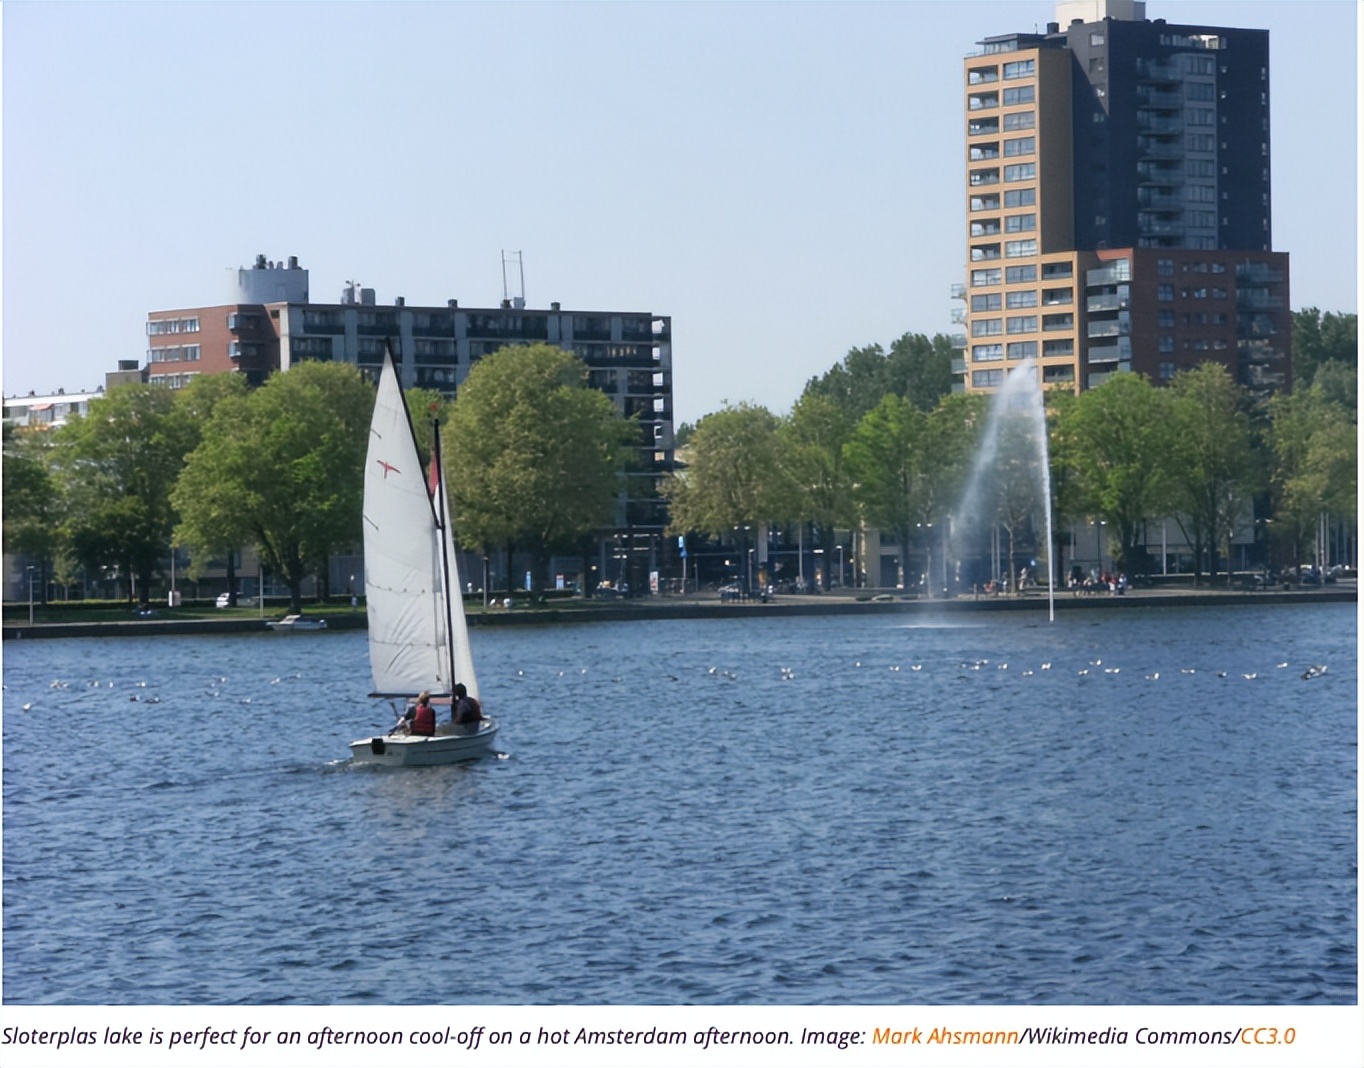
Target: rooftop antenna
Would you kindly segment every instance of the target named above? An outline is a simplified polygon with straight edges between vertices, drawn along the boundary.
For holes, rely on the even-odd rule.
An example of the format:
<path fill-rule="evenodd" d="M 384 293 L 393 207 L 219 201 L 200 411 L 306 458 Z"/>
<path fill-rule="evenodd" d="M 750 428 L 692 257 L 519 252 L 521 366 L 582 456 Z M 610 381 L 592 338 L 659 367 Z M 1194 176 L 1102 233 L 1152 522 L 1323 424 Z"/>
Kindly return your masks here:
<path fill-rule="evenodd" d="M 525 307 L 524 265 L 521 251 L 508 252 L 507 250 L 502 250 L 502 271 L 504 295 L 502 304 L 520 309 Z M 509 294 L 507 271 L 509 260 L 513 260 L 519 274 L 519 295 L 513 297 Z"/>

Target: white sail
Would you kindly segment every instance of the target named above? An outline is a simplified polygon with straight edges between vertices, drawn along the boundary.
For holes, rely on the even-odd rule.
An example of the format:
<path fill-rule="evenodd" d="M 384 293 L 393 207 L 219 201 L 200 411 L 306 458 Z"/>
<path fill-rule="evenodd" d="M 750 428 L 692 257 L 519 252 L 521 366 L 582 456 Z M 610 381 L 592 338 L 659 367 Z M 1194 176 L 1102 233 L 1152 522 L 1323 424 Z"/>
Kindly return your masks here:
<path fill-rule="evenodd" d="M 456 682 L 463 682 L 471 692 L 477 694 L 444 493 L 433 503 L 419 459 L 414 435 L 391 355 L 386 355 L 377 393 L 368 446 L 364 482 L 364 551 L 370 657 L 375 693 L 389 695 L 411 695 L 427 689 L 434 694 L 449 693 Z M 446 600 L 446 581 L 454 594 Z"/>

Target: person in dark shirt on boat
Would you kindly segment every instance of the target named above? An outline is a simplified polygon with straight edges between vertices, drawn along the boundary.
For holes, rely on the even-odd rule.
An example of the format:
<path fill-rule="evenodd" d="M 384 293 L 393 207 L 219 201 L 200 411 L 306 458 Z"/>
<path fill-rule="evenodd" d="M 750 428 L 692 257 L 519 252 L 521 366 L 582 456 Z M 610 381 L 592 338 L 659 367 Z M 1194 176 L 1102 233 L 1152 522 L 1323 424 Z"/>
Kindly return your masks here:
<path fill-rule="evenodd" d="M 409 708 L 403 719 L 403 723 L 407 728 L 409 734 L 431 736 L 436 733 L 436 715 L 431 703 L 429 691 L 423 691 L 418 697 L 415 706 Z"/>
<path fill-rule="evenodd" d="M 461 733 L 473 733 L 478 730 L 482 717 L 481 705 L 476 698 L 468 694 L 466 685 L 457 682 L 453 688 L 454 702 L 452 712 L 452 720 Z"/>

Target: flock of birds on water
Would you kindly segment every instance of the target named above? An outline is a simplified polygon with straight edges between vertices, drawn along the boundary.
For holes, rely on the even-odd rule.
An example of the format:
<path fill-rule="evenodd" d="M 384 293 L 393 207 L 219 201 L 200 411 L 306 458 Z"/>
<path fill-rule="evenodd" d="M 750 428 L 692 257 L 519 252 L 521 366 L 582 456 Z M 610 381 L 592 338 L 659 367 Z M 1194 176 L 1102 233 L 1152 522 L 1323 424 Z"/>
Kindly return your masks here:
<path fill-rule="evenodd" d="M 946 667 L 964 677 L 970 673 L 988 671 L 1005 672 L 1010 670 L 1010 662 L 976 659 L 947 662 Z M 1061 668 L 1059 672 L 1072 671 L 1078 678 L 1093 675 L 1120 675 L 1122 667 L 1106 665 L 1102 659 L 1092 659 L 1077 668 Z M 142 694 L 148 687 L 148 681 L 139 681 L 130 685 L 134 691 L 127 700 L 148 704 L 158 704 L 163 699 L 156 693 Z M 1220 679 L 1236 678 L 1251 681 L 1261 678 L 1260 672 L 1231 672 L 1224 670 L 1203 671 Z M 210 698 L 221 698 L 228 680 L 226 676 L 214 676 L 203 695 Z M 1309 664 L 1297 676 L 1303 680 L 1317 679 L 1329 672 L 1326 664 Z M 738 681 L 741 675 L 732 670 L 711 666 L 703 673 L 710 678 Z M 1032 667 L 1015 669 L 1021 677 L 1032 677 L 1038 672 L 1053 672 L 1053 662 L 1047 661 Z M 779 665 L 779 681 L 795 681 L 797 675 L 795 668 Z M 87 690 L 113 689 L 115 682 L 94 680 L 84 684 Z M 278 676 L 270 680 L 271 685 L 302 679 L 302 672 Z M 72 683 L 62 680 L 52 680 L 50 690 L 63 691 L 72 689 Z M 524 669 L 518 669 L 512 677 L 513 681 L 522 682 L 531 680 Z M 858 658 L 850 665 L 855 669 L 871 669 L 875 666 Z M 1160 681 L 1161 671 L 1151 671 L 1142 675 L 1145 681 Z M 921 661 L 908 664 L 909 672 L 923 672 L 927 667 Z M 1184 666 L 1177 673 L 1186 676 L 1200 674 L 1199 669 Z M 21 712 L 31 712 L 39 701 L 28 701 L 21 706 Z M 903 665 L 896 663 L 883 666 L 894 674 L 900 672 Z M 1287 661 L 1274 664 L 1274 671 L 1285 671 L 1291 667 Z M 251 705 L 252 697 L 248 695 L 237 698 L 240 704 Z M 666 673 L 664 677 L 671 682 L 682 682 L 678 675 Z M 618 684 L 625 681 L 623 676 L 613 676 L 610 681 Z M 585 676 L 590 672 L 584 666 L 576 673 Z M 564 678 L 570 673 L 559 669 L 557 677 Z"/>

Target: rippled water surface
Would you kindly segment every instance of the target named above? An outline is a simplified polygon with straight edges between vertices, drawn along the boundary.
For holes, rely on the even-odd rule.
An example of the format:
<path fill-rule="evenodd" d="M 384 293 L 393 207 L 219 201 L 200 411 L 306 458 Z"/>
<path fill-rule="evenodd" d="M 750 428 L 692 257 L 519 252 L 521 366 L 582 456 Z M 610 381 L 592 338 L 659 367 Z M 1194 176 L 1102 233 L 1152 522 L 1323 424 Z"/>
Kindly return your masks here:
<path fill-rule="evenodd" d="M 445 769 L 352 767 L 346 744 L 392 721 L 386 706 L 370 701 L 363 633 L 9 642 L 4 648 L 4 1001 L 14 1003 L 1353 1003 L 1356 999 L 1356 618 L 1354 605 L 1062 613 L 1056 624 L 1012 614 L 675 622 L 483 629 L 473 635 L 487 707 L 502 719 L 501 756 Z"/>

